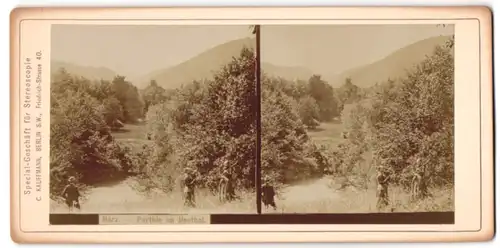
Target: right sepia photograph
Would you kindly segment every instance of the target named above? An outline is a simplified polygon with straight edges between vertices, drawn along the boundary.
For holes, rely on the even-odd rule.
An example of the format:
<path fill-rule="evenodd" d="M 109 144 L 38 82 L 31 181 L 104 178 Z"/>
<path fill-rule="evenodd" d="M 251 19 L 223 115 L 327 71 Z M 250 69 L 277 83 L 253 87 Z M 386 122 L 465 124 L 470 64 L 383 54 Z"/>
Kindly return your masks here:
<path fill-rule="evenodd" d="M 260 158 L 261 198 L 263 214 L 324 213 L 430 212 L 454 211 L 454 25 L 390 25 L 265 25 L 260 27 L 257 41 L 260 52 L 261 153 Z"/>

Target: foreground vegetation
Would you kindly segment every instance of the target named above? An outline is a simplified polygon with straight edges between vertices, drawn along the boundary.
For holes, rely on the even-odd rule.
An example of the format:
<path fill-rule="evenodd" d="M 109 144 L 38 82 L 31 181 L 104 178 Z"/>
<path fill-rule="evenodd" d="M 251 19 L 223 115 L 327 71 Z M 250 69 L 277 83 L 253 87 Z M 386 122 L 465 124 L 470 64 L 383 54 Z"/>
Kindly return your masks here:
<path fill-rule="evenodd" d="M 392 195 L 388 209 L 394 211 L 425 210 L 453 210 L 453 46 L 452 42 L 442 47 L 437 47 L 434 54 L 409 71 L 407 77 L 379 83 L 372 88 L 362 89 L 349 79 L 339 88 L 333 88 L 318 75 L 312 75 L 308 81 L 293 81 L 262 75 L 261 150 L 262 173 L 281 191 L 286 191 L 287 186 L 307 179 L 327 176 L 332 179 L 332 194 L 342 191 L 342 197 L 306 205 L 291 207 L 287 211 L 298 212 L 322 209 L 326 212 L 343 211 L 380 211 L 373 207 L 377 200 L 375 176 L 377 172 L 388 176 Z M 147 88 L 140 90 L 122 76 L 110 81 L 93 82 L 69 74 L 63 70 L 52 78 L 51 97 L 51 197 L 56 200 L 68 176 L 76 176 L 82 188 L 134 176 L 133 189 L 146 194 L 157 192 L 177 194 L 178 181 L 183 168 L 192 168 L 201 176 L 197 186 L 207 195 L 215 191 L 225 161 L 229 161 L 229 169 L 235 176 L 234 181 L 240 195 L 251 195 L 255 185 L 256 102 L 254 51 L 245 48 L 232 62 L 223 67 L 210 79 L 195 81 L 174 90 L 165 90 L 152 81 Z M 144 130 L 144 139 L 128 138 L 123 126 L 132 123 Z"/>

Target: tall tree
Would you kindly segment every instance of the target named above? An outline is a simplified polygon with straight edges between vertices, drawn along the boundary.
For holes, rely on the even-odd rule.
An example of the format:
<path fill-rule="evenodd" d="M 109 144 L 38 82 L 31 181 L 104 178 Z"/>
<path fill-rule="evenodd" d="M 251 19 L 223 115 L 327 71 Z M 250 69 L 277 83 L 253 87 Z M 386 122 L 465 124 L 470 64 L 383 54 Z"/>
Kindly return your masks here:
<path fill-rule="evenodd" d="M 309 95 L 316 100 L 319 110 L 319 116 L 321 121 L 329 121 L 334 117 L 341 115 L 338 112 L 338 104 L 334 95 L 333 89 L 326 81 L 322 80 L 321 75 L 314 75 L 308 80 Z"/>
<path fill-rule="evenodd" d="M 144 102 L 144 113 L 147 113 L 149 107 L 163 102 L 167 99 L 166 90 L 160 86 L 159 86 L 155 80 L 151 80 L 150 84 L 143 90 L 142 94 L 142 98 Z"/>
<path fill-rule="evenodd" d="M 124 76 L 116 76 L 112 82 L 112 88 L 114 92 L 116 97 L 120 102 L 123 108 L 123 114 L 125 121 L 130 122 L 136 122 L 138 118 L 142 118 L 144 109 L 142 100 L 138 91 L 137 87 L 133 86 L 131 83 L 126 80 Z"/>

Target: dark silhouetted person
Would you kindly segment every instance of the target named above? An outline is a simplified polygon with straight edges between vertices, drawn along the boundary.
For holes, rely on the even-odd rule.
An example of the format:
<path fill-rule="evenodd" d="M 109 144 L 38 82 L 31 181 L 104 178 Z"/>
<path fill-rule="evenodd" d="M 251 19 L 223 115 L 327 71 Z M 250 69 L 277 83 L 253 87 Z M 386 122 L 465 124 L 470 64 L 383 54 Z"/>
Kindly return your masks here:
<path fill-rule="evenodd" d="M 231 201 L 235 199 L 236 197 L 234 187 L 234 183 L 233 181 L 234 179 L 228 167 L 228 161 L 226 161 L 224 165 L 224 169 L 222 173 L 221 183 L 225 188 L 223 194 L 224 194 L 223 199 L 223 200 L 227 201 Z"/>
<path fill-rule="evenodd" d="M 73 210 L 73 206 L 80 210 L 80 201 L 79 203 L 80 194 L 78 189 L 75 183 L 76 182 L 76 178 L 72 176 L 68 180 L 68 184 L 64 189 L 63 188 L 62 195 L 65 200 L 66 205 L 68 206 L 70 210 Z"/>
<path fill-rule="evenodd" d="M 275 192 L 274 188 L 271 184 L 269 179 L 267 177 L 264 181 L 262 188 L 262 202 L 263 202 L 265 207 L 267 208 L 270 206 L 272 206 L 275 211 L 277 209 L 275 201 Z"/>

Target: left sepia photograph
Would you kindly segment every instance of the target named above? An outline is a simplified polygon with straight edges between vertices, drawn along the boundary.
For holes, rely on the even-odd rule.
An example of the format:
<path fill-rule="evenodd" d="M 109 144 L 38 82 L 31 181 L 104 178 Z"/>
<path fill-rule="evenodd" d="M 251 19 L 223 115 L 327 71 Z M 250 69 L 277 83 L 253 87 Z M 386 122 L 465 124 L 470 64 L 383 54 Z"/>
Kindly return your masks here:
<path fill-rule="evenodd" d="M 50 213 L 57 213 L 256 213 L 256 138 L 257 112 L 255 66 L 255 36 L 251 25 L 210 26 L 194 25 L 84 25 L 56 24 L 51 26 L 50 145 Z"/>

